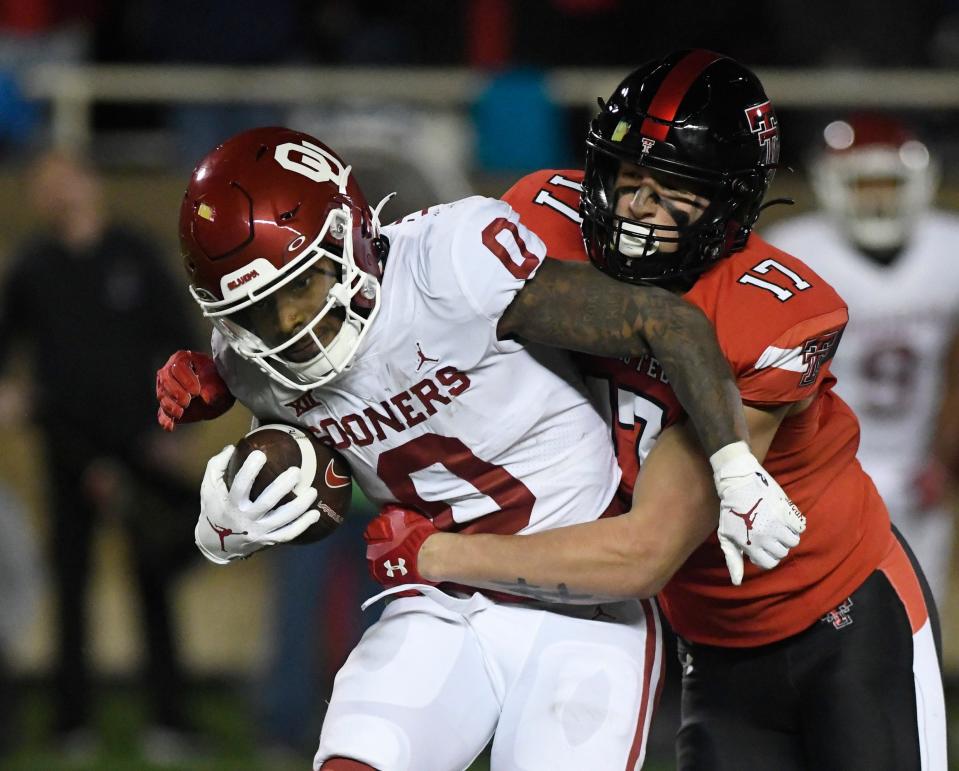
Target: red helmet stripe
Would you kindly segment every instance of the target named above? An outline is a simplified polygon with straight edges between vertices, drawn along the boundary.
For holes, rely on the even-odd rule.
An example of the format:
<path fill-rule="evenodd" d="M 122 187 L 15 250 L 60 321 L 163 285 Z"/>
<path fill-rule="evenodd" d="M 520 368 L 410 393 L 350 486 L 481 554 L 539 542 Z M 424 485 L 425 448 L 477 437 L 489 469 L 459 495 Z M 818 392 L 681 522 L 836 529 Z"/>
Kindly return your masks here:
<path fill-rule="evenodd" d="M 662 82 L 649 107 L 648 114 L 659 120 L 652 120 L 649 116 L 642 122 L 641 135 L 663 142 L 667 136 L 669 128 L 668 122 L 673 121 L 684 96 L 697 77 L 711 64 L 724 57 L 711 51 L 699 49 L 691 52 L 677 63 Z"/>

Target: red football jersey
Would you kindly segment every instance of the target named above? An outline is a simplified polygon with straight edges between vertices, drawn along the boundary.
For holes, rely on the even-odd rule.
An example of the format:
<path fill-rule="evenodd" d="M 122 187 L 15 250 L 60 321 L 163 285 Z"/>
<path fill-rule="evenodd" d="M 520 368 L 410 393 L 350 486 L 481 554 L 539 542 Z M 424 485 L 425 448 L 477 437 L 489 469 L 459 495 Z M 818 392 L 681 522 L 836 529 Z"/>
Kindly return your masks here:
<path fill-rule="evenodd" d="M 743 585 L 732 587 L 715 533 L 695 551 L 660 594 L 660 603 L 677 634 L 699 643 L 736 647 L 764 645 L 799 633 L 847 598 L 878 565 L 892 538 L 888 515 L 875 487 L 855 458 L 859 437 L 858 422 L 849 408 L 832 390 L 835 380 L 828 368 L 848 318 L 845 303 L 831 287 L 803 263 L 752 235 L 745 249 L 715 264 L 684 297 L 701 308 L 714 325 L 719 342 L 734 372 L 745 403 L 768 407 L 815 397 L 809 409 L 784 420 L 763 463 L 807 517 L 808 526 L 798 547 L 773 571 L 763 571 L 747 562 Z M 623 471 L 622 498 L 629 500 L 639 467 L 661 430 L 684 415 L 656 359 L 647 356 L 637 361 L 581 357 L 582 370 L 591 386 L 605 392 L 617 455 Z M 531 173 L 502 196 L 520 215 L 523 223 L 543 239 L 552 258 L 583 261 L 587 259 L 579 228 L 578 201 L 583 172 L 550 170 Z"/>

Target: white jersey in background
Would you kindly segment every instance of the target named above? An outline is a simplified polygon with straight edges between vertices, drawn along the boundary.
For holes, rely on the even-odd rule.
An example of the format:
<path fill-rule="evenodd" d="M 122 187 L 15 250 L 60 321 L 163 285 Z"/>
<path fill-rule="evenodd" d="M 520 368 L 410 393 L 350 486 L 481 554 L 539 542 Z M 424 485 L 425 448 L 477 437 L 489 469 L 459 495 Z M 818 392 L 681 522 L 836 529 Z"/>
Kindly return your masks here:
<path fill-rule="evenodd" d="M 836 391 L 855 411 L 861 426 L 860 462 L 875 482 L 890 511 L 892 518 L 916 553 L 938 600 L 944 596 L 952 547 L 953 513 L 944 509 L 917 511 L 914 479 L 925 462 L 941 398 L 945 356 L 959 320 L 959 217 L 936 212 L 923 216 L 906 248 L 890 266 L 882 266 L 854 248 L 826 214 L 816 213 L 792 218 L 763 231 L 763 236 L 779 248 L 798 256 L 833 286 L 849 305 L 849 319 L 839 353 L 829 365 L 838 379 Z"/>
<path fill-rule="evenodd" d="M 363 491 L 376 503 L 397 501 L 429 513 L 440 528 L 499 533 L 531 532 L 597 519 L 611 502 L 620 477 L 609 434 L 564 352 L 497 339 L 496 326 L 505 309 L 545 258 L 545 246 L 504 202 L 474 197 L 418 213 L 382 230 L 390 242 L 378 312 L 348 372 L 307 393 L 285 389 L 234 352 L 214 333 L 216 364 L 233 392 L 260 420 L 293 423 L 327 438 L 344 456 Z M 654 602 L 629 601 L 596 607 L 550 606 L 553 613 L 525 604 L 499 604 L 479 594 L 461 599 L 423 586 L 422 596 L 395 598 L 363 638 L 337 676 L 313 768 L 332 757 L 349 757 L 384 771 L 447 771 L 468 766 L 494 735 L 493 767 L 572 769 L 636 768 L 641 765 L 662 663 L 661 629 Z"/>

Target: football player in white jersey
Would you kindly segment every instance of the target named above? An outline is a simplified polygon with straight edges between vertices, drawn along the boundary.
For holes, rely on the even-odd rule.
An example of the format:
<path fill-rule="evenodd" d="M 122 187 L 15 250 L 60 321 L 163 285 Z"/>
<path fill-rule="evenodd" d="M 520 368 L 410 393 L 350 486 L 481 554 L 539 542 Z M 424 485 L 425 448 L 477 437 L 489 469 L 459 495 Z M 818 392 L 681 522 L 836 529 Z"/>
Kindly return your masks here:
<path fill-rule="evenodd" d="M 824 147 L 812 163 L 811 178 L 822 211 L 790 218 L 769 228 L 763 235 L 776 246 L 798 255 L 836 288 L 848 304 L 850 320 L 842 339 L 843 355 L 832 362 L 840 395 L 860 418 L 862 437 L 858 457 L 878 487 L 893 520 L 914 551 L 939 603 L 947 592 L 955 513 L 943 500 L 959 448 L 959 346 L 955 337 L 959 320 L 959 264 L 955 247 L 959 240 L 959 216 L 930 208 L 939 174 L 927 148 L 905 124 L 888 115 L 863 113 L 829 123 L 823 131 Z"/>
<path fill-rule="evenodd" d="M 180 211 L 181 246 L 194 297 L 214 326 L 214 364 L 226 387 L 260 419 L 295 424 L 327 440 L 344 455 L 364 492 L 377 504 L 400 503 L 427 513 L 438 527 L 463 532 L 530 533 L 616 513 L 611 504 L 620 475 L 607 429 L 564 353 L 543 343 L 613 356 L 657 355 L 694 419 L 727 508 L 752 505 L 757 515 L 750 539 L 744 526 L 738 546 L 769 567 L 798 542 L 792 505 L 745 446 L 741 402 L 711 328 L 698 311 L 664 290 L 620 284 L 586 265 L 545 259 L 545 246 L 502 201 L 476 197 L 422 211 L 382 229 L 345 162 L 315 138 L 283 128 L 246 131 L 215 149 L 195 169 Z M 338 674 L 315 760 L 315 769 L 446 770 L 467 767 L 495 733 L 494 767 L 567 769 L 639 767 L 662 663 L 659 617 L 653 603 L 569 595 L 564 585 L 540 593 L 541 603 L 420 586 L 414 596 L 394 597 Z M 210 460 L 204 479 L 195 539 L 206 558 L 222 564 L 296 537 L 317 519 L 312 488 L 280 503 L 296 487 L 297 469 L 285 471 L 253 502 L 249 486 L 266 459 L 252 452 L 228 490 L 224 477 L 232 446 Z M 159 373 L 160 423 L 185 420 L 210 360 L 187 352 Z M 203 418 L 230 404 L 228 394 L 195 400 Z"/>

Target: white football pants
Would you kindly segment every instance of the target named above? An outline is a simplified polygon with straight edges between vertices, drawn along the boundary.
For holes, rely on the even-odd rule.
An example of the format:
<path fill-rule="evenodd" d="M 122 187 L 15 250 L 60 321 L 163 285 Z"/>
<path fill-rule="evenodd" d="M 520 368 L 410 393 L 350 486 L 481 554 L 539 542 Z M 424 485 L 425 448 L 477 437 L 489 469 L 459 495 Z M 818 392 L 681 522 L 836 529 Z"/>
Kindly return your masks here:
<path fill-rule="evenodd" d="M 330 757 L 345 757 L 367 763 L 380 771 L 459 771 L 468 767 L 493 736 L 492 771 L 634 771 L 643 765 L 645 746 L 662 672 L 662 631 L 655 601 L 631 601 L 558 612 L 494 602 L 478 593 L 467 599 L 457 599 L 430 587 L 419 587 L 425 596 L 394 599 L 357 645 L 337 675 L 314 763 L 316 770 Z"/>

